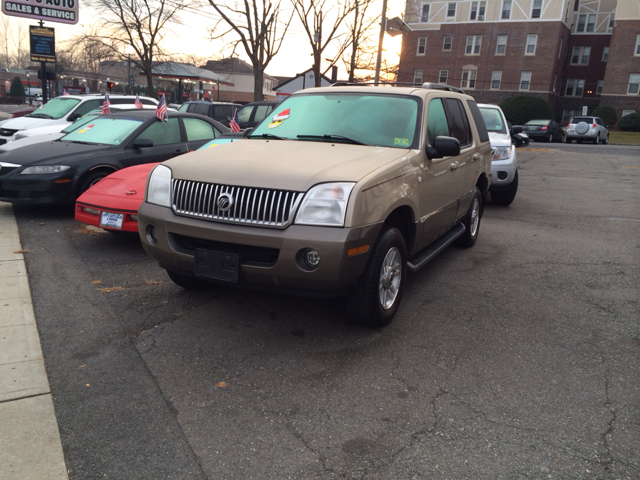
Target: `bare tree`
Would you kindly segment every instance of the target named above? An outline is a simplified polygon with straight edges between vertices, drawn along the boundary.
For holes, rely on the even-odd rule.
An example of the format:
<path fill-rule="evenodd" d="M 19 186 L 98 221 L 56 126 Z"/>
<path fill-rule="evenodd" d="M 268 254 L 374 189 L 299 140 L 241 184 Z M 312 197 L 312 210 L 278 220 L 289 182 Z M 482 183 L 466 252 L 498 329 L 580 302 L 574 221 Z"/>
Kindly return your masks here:
<path fill-rule="evenodd" d="M 162 46 L 165 36 L 170 32 L 169 27 L 172 23 L 176 24 L 180 22 L 178 14 L 192 4 L 187 0 L 90 0 L 89 4 L 96 9 L 101 19 L 101 30 L 92 34 L 77 37 L 76 40 L 92 39 L 111 49 L 113 56 L 122 60 L 128 60 L 127 50 L 131 49 L 134 53 L 131 59 L 146 75 L 148 95 L 154 95 L 152 68 L 156 60 L 166 56 Z"/>
<path fill-rule="evenodd" d="M 11 58 L 10 51 L 11 47 L 12 29 L 12 23 L 9 16 L 2 15 L 0 21 L 0 62 L 3 68 L 11 68 Z"/>
<path fill-rule="evenodd" d="M 327 7 L 327 0 L 292 0 L 295 10 L 302 23 L 309 40 L 312 47 L 314 61 L 313 66 L 315 86 L 321 86 L 321 64 L 323 52 L 332 41 L 339 36 L 339 28 L 343 21 L 347 17 L 355 10 L 358 0 L 337 0 L 335 3 L 331 0 Z M 341 52 L 339 48 L 337 59 L 348 46 L 343 43 Z M 323 34 L 323 26 L 325 21 L 329 26 Z M 331 14 L 335 6 L 335 15 Z"/>
<path fill-rule="evenodd" d="M 374 16 L 369 15 L 369 7 L 373 5 L 373 0 L 355 0 L 354 15 L 348 24 L 349 34 L 345 37 L 339 50 L 340 55 L 335 58 L 334 63 L 341 57 L 344 64 L 349 75 L 349 82 L 354 82 L 355 78 L 355 71 L 361 69 L 368 70 L 375 67 L 375 55 L 377 51 L 377 46 L 373 38 L 376 32 L 374 28 L 381 17 L 380 13 Z M 347 55 L 345 55 L 347 51 L 351 52 Z"/>
<path fill-rule="evenodd" d="M 29 32 L 25 22 L 20 18 L 15 29 L 15 34 L 13 40 L 13 45 L 15 50 L 14 61 L 16 68 L 23 69 L 29 66 L 30 60 Z"/>
<path fill-rule="evenodd" d="M 288 19 L 281 8 L 281 0 L 251 0 L 243 0 L 243 6 L 230 0 L 209 0 L 210 4 L 222 18 L 222 22 L 227 23 L 228 29 L 222 33 L 215 33 L 217 25 L 210 31 L 211 40 L 219 39 L 233 32 L 240 38 L 233 45 L 232 55 L 238 45 L 242 45 L 252 64 L 254 75 L 254 101 L 263 101 L 263 81 L 265 69 L 280 49 L 293 15 L 293 11 Z M 285 22 L 279 22 L 278 18 L 281 14 L 285 15 Z M 239 17 L 239 20 L 235 20 L 231 17 Z"/>
<path fill-rule="evenodd" d="M 105 61 L 112 60 L 120 58 L 121 52 L 114 52 L 114 46 L 108 44 L 106 40 L 102 38 L 103 32 L 102 27 L 94 24 L 86 27 L 84 31 L 70 40 L 66 47 L 68 54 L 63 54 L 60 60 L 65 67 L 95 73 L 100 73 L 100 64 Z"/>

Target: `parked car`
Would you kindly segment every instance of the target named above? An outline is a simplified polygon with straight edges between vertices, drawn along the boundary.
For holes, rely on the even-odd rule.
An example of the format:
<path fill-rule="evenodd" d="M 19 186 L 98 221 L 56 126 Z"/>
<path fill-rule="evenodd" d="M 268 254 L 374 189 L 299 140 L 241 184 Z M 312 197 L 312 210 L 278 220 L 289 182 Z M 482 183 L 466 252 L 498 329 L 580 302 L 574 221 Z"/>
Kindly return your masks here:
<path fill-rule="evenodd" d="M 516 151 L 506 118 L 500 107 L 496 105 L 484 104 L 477 104 L 485 122 L 490 139 L 492 154 L 491 168 L 492 178 L 490 189 L 492 202 L 499 205 L 507 206 L 511 204 L 515 198 L 518 186 L 518 177 Z"/>
<path fill-rule="evenodd" d="M 215 283 L 232 286 L 250 286 L 322 296 L 347 295 L 347 310 L 354 321 L 369 327 L 387 326 L 397 311 L 405 286 L 407 271 L 417 271 L 452 242 L 470 248 L 478 236 L 484 198 L 491 182 L 489 135 L 474 99 L 453 86 L 426 84 L 421 88 L 356 85 L 308 89 L 292 94 L 244 140 L 225 145 L 213 159 L 208 150 L 200 150 L 156 166 L 150 174 L 145 199 L 138 211 L 138 229 L 145 250 L 166 270 L 174 283 L 185 288 L 203 288 Z"/>
<path fill-rule="evenodd" d="M 0 127 L 0 145 L 15 140 L 18 133 L 34 128 L 59 124 L 65 127 L 92 110 L 101 107 L 104 101 L 104 95 L 93 94 L 89 95 L 69 95 L 53 98 L 45 105 L 31 113 L 19 118 L 9 120 Z M 116 94 L 109 96 L 111 105 L 134 104 L 136 97 Z M 142 104 L 155 106 L 158 102 L 154 99 L 146 97 L 140 97 Z"/>
<path fill-rule="evenodd" d="M 582 143 L 582 141 L 591 141 L 595 144 L 601 143 L 608 144 L 609 140 L 609 132 L 603 121 L 599 117 L 585 116 L 573 117 L 567 126 L 566 135 L 566 143 L 570 143 L 575 139 L 578 143 Z"/>
<path fill-rule="evenodd" d="M 252 127 L 254 127 L 270 114 L 273 109 L 278 105 L 278 102 L 253 102 L 247 104 L 238 111 L 238 115 L 239 125 L 241 129 Z"/>
<path fill-rule="evenodd" d="M 24 107 L 12 111 L 9 115 L 9 118 L 16 118 L 21 117 L 30 113 L 34 111 L 36 109 L 33 107 Z"/>
<path fill-rule="evenodd" d="M 31 102 L 31 106 L 35 109 L 42 107 L 43 103 L 43 99 L 42 96 L 38 95 L 33 98 Z"/>
<path fill-rule="evenodd" d="M 125 168 L 109 175 L 89 188 L 76 200 L 75 211 L 76 220 L 112 231 L 119 231 L 138 232 L 137 211 L 144 198 L 148 174 L 158 163 L 150 163 Z M 238 140 L 219 137 L 205 144 L 200 149 L 215 147 Z"/>
<path fill-rule="evenodd" d="M 136 109 L 99 117 L 55 141 L 35 144 L 4 153 L 0 158 L 0 200 L 17 204 L 36 204 L 59 203 L 74 201 L 78 196 L 107 175 L 125 167 L 146 163 L 160 162 L 197 148 L 229 130 L 214 120 L 191 114 L 174 112 L 165 123 L 157 119 L 153 110 Z"/>
<path fill-rule="evenodd" d="M 564 141 L 564 131 L 557 122 L 550 120 L 530 120 L 524 124 L 524 131 L 531 140 L 551 142 L 560 142 Z"/>
<path fill-rule="evenodd" d="M 229 127 L 229 123 L 236 111 L 241 109 L 243 105 L 234 103 L 222 102 L 211 102 L 203 100 L 185 102 L 180 108 L 179 111 L 203 115 L 213 119 L 221 123 L 227 127 Z"/>

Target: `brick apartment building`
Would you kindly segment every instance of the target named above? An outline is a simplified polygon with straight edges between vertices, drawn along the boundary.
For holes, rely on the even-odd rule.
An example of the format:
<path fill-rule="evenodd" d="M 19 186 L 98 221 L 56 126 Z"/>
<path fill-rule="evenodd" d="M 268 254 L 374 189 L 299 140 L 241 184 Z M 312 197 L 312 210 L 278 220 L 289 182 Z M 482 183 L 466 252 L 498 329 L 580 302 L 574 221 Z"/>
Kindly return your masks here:
<path fill-rule="evenodd" d="M 521 94 L 536 95 L 546 100 L 553 106 L 557 121 L 566 121 L 586 106 L 589 113 L 600 104 L 613 105 L 619 119 L 623 114 L 640 111 L 640 0 L 428 0 L 406 0 L 405 21 L 413 31 L 404 35 L 398 78 L 400 82 L 437 82 L 462 87 L 482 103 L 499 103 L 511 96 Z"/>

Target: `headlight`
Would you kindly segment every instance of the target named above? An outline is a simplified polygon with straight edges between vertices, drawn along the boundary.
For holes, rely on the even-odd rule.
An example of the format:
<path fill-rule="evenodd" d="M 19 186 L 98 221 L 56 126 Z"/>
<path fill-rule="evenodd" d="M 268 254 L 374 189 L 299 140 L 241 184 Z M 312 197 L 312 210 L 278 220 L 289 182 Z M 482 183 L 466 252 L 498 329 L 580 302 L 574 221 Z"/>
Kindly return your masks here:
<path fill-rule="evenodd" d="M 493 155 L 492 159 L 495 160 L 506 160 L 510 158 L 512 146 L 508 146 L 510 147 L 497 147 Z"/>
<path fill-rule="evenodd" d="M 351 191 L 356 183 L 329 183 L 315 186 L 308 191 L 303 200 L 300 207 L 295 220 L 296 224 L 340 226 L 344 226 L 344 220 L 348 199 Z"/>
<path fill-rule="evenodd" d="M 149 178 L 146 194 L 146 202 L 167 207 L 171 207 L 171 186 L 172 172 L 170 168 L 162 165 L 157 165 L 152 171 Z"/>
<path fill-rule="evenodd" d="M 15 134 L 14 140 L 18 140 L 24 138 L 26 138 L 32 136 L 32 134 L 30 133 L 25 132 L 21 132 Z"/>
<path fill-rule="evenodd" d="M 70 166 L 60 165 L 52 165 L 48 166 L 36 166 L 28 167 L 21 172 L 21 174 L 29 175 L 30 174 L 48 174 L 59 173 L 70 169 Z"/>

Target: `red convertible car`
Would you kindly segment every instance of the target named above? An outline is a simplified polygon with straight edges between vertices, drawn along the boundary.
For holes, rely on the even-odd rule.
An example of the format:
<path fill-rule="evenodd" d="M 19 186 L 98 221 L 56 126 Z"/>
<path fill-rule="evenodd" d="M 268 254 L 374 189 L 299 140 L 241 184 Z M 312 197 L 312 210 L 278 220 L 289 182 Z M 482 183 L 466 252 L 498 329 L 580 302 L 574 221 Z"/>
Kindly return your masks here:
<path fill-rule="evenodd" d="M 144 199 L 147 178 L 150 172 L 159 163 L 149 163 L 122 169 L 106 177 L 88 189 L 76 200 L 75 211 L 76 220 L 112 231 L 138 232 L 137 221 L 137 215 L 138 209 Z M 239 139 L 223 138 L 218 138 L 204 145 L 200 149 L 209 148 L 232 142 Z"/>

